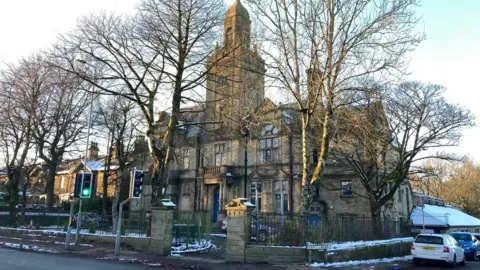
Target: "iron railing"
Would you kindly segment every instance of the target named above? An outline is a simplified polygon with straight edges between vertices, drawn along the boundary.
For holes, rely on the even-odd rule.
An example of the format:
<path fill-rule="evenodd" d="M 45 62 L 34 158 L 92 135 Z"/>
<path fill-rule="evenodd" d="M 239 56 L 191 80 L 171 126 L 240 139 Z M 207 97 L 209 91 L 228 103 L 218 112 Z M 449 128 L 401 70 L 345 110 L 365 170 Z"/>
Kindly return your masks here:
<path fill-rule="evenodd" d="M 172 245 L 173 247 L 185 245 L 188 249 L 188 245 L 194 244 L 209 240 L 212 227 L 211 216 L 211 212 L 205 212 L 201 211 L 195 212 L 187 212 L 175 211 L 173 219 L 173 227 L 172 225 L 173 233 L 173 238 Z"/>
<path fill-rule="evenodd" d="M 385 218 L 382 221 L 379 229 L 374 230 L 374 223 L 370 218 L 362 217 L 344 217 L 312 218 L 281 216 L 261 216 L 251 215 L 246 218 L 247 231 L 250 233 L 249 243 L 253 245 L 284 246 L 301 246 L 335 242 L 378 240 L 379 239 L 386 239 L 412 236 L 411 226 L 400 220 L 389 220 Z"/>

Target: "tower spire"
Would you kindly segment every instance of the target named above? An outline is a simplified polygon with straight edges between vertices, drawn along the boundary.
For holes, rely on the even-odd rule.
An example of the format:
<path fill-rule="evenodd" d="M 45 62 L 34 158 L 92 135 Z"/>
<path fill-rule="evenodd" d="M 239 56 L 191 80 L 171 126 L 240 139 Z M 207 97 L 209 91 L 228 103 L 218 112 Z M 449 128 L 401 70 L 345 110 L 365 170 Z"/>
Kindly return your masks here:
<path fill-rule="evenodd" d="M 227 47 L 232 46 L 239 46 L 248 48 L 250 44 L 250 25 L 251 23 L 249 13 L 245 7 L 242 4 L 240 0 L 236 0 L 233 4 L 227 11 L 224 22 L 224 42 Z"/>

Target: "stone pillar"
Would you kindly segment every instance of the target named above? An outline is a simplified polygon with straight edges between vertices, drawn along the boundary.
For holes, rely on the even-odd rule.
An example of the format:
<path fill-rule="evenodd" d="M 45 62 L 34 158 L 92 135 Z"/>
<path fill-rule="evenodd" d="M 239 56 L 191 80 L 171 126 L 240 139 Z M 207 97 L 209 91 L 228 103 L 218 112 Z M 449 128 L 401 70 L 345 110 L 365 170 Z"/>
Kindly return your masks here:
<path fill-rule="evenodd" d="M 173 235 L 172 229 L 173 225 L 173 210 L 165 207 L 152 207 L 151 214 L 152 217 L 151 232 L 149 250 L 150 252 L 164 256 L 169 256 L 171 252 L 171 246 Z"/>
<path fill-rule="evenodd" d="M 229 205 L 225 207 L 227 214 L 228 218 L 227 249 L 225 261 L 230 262 L 238 262 L 245 263 L 245 248 L 247 243 L 250 236 L 250 219 L 249 214 L 253 212 L 254 207 L 248 207 L 242 204 L 239 199 L 234 199 Z"/>

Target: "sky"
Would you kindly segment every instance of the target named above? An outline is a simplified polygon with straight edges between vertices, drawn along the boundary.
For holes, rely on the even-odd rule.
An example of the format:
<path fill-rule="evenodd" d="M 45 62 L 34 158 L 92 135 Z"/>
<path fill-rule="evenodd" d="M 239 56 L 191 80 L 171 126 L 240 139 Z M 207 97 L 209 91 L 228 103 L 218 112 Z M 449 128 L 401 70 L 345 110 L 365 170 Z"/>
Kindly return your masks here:
<path fill-rule="evenodd" d="M 419 28 L 425 31 L 427 38 L 411 55 L 410 69 L 411 75 L 407 78 L 443 85 L 448 89 L 446 95 L 449 100 L 470 109 L 476 116 L 480 117 L 479 90 L 477 81 L 480 59 L 480 22 L 477 18 L 480 10 L 480 0 L 423 0 L 417 12 L 422 18 L 422 22 Z M 138 0 L 84 0 L 80 1 L 68 0 L 2 0 L 0 4 L 0 62 L 14 62 L 23 57 L 45 48 L 54 42 L 59 35 L 73 29 L 78 18 L 100 10 L 114 11 L 118 13 L 131 13 Z M 480 127 L 476 126 L 465 131 L 459 146 L 451 150 L 461 154 L 466 154 L 480 161 L 480 144 L 476 141 L 480 136 Z M 231 4 L 234 0 L 226 0 L 227 5 Z"/>

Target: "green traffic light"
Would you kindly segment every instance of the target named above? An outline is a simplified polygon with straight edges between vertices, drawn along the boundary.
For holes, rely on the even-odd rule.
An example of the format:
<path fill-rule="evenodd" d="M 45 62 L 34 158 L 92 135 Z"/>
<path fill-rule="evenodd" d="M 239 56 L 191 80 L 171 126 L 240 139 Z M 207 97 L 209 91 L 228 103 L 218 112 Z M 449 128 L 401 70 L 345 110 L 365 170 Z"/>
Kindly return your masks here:
<path fill-rule="evenodd" d="M 86 190 L 82 190 L 84 191 L 82 192 L 84 196 L 85 196 L 89 195 L 90 191 L 88 189 L 84 189 Z"/>

